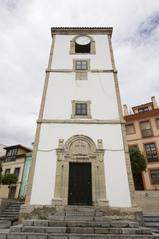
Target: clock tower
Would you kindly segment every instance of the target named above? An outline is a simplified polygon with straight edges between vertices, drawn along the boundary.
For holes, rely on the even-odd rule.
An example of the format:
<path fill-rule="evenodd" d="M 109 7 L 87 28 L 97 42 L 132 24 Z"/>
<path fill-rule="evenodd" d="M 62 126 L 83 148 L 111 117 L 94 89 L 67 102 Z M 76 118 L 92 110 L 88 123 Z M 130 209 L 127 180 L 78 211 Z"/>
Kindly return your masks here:
<path fill-rule="evenodd" d="M 63 27 L 56 27 L 51 29 L 52 37 L 52 42 L 42 98 L 36 133 L 31 171 L 29 178 L 28 189 L 26 203 L 32 205 L 51 205 L 55 206 L 78 205 L 121 207 L 131 207 L 132 203 L 131 196 L 134 190 L 125 133 L 125 129 L 121 106 L 118 83 L 111 42 L 112 28 L 84 27 L 85 28 Z"/>

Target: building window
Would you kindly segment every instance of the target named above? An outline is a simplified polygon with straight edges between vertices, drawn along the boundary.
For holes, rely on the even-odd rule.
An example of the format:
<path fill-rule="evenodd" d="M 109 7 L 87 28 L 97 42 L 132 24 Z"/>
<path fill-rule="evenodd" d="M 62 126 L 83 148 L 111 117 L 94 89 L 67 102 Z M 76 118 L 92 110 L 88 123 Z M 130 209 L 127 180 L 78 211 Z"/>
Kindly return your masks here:
<path fill-rule="evenodd" d="M 149 121 L 144 121 L 146 122 L 140 122 L 140 126 L 141 132 L 143 138 L 150 137 L 152 136 L 152 131 L 151 126 Z"/>
<path fill-rule="evenodd" d="M 83 59 L 77 59 L 79 60 L 74 60 L 73 63 L 73 68 L 76 74 L 76 80 L 87 80 L 87 73 L 90 68 L 90 61 L 88 58 L 87 60 Z"/>
<path fill-rule="evenodd" d="M 139 108 L 138 111 L 140 113 L 149 111 L 149 108 L 147 107 L 141 107 L 143 108 Z"/>
<path fill-rule="evenodd" d="M 159 128 L 159 118 L 157 118 L 156 121 L 156 126 L 158 130 Z"/>
<path fill-rule="evenodd" d="M 75 115 L 87 115 L 87 104 L 85 103 L 75 103 Z"/>
<path fill-rule="evenodd" d="M 18 178 L 19 178 L 20 170 L 19 166 L 18 168 L 16 168 L 14 169 L 14 173 L 17 177 Z"/>
<path fill-rule="evenodd" d="M 16 159 L 17 149 L 18 148 L 11 148 L 13 149 L 8 149 L 6 153 L 6 156 L 5 161 L 11 161 Z"/>
<path fill-rule="evenodd" d="M 6 169 L 5 171 L 5 175 L 10 174 L 11 169 Z"/>
<path fill-rule="evenodd" d="M 91 118 L 90 109 L 90 101 L 72 101 L 72 113 L 71 118 Z"/>
<path fill-rule="evenodd" d="M 135 132 L 134 124 L 130 124 L 126 125 L 126 133 L 127 135 L 132 134 L 136 133 Z"/>
<path fill-rule="evenodd" d="M 159 170 L 152 170 L 154 171 L 150 171 L 151 179 L 152 184 L 159 184 Z"/>
<path fill-rule="evenodd" d="M 82 35 L 80 36 L 76 36 L 72 41 L 71 39 L 70 46 L 70 54 L 95 54 L 95 41 L 91 38 L 93 37 L 87 36 Z"/>
<path fill-rule="evenodd" d="M 149 144 L 145 144 L 145 147 L 147 159 L 148 162 L 153 162 L 158 160 L 157 150 L 156 147 L 155 143 L 151 143 Z"/>
<path fill-rule="evenodd" d="M 87 60 L 76 60 L 75 63 L 75 70 L 88 70 L 88 64 Z"/>

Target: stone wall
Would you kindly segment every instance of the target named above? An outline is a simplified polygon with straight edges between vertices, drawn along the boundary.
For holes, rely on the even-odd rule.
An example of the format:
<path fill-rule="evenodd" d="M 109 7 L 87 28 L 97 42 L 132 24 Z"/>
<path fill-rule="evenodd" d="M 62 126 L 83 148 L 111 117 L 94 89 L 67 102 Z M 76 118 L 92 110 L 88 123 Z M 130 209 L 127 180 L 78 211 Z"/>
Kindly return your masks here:
<path fill-rule="evenodd" d="M 148 213 L 159 214 L 159 191 L 136 191 L 134 195 L 134 199 L 136 203 L 137 206 L 142 208 L 143 212 L 144 213 Z"/>
<path fill-rule="evenodd" d="M 0 200 L 2 198 L 6 198 L 7 200 L 9 192 L 8 185 L 0 185 Z"/>
<path fill-rule="evenodd" d="M 8 199 L 4 199 L 0 198 L 0 213 L 2 211 L 9 205 L 12 200 Z"/>

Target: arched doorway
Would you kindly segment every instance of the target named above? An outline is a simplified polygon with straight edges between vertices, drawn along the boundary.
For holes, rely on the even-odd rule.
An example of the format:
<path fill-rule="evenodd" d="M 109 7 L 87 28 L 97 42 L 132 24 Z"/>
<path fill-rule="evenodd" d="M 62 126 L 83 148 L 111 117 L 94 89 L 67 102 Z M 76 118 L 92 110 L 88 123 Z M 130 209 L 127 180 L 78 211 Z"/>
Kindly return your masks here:
<path fill-rule="evenodd" d="M 105 180 L 104 167 L 104 151 L 102 142 L 101 138 L 97 140 L 97 146 L 91 138 L 87 136 L 83 135 L 74 135 L 65 142 L 62 138 L 59 141 L 58 149 L 56 150 L 57 154 L 56 176 L 55 181 L 55 192 L 54 196 L 53 203 L 57 202 L 63 205 L 99 205 L 102 203 L 107 203 L 106 198 Z"/>

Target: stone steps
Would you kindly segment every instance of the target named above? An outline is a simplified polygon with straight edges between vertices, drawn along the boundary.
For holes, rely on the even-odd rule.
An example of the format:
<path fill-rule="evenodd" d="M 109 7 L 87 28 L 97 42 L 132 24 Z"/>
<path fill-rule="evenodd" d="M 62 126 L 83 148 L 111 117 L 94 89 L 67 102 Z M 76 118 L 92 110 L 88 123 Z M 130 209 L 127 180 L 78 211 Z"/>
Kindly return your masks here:
<path fill-rule="evenodd" d="M 85 234 L 114 234 L 139 235 L 150 235 L 152 234 L 150 229 L 144 228 L 114 228 L 109 227 L 105 228 L 106 227 L 76 227 L 78 226 L 70 227 L 67 226 L 63 227 L 49 227 L 31 226 L 25 226 L 17 227 L 15 226 L 11 228 L 10 232 L 25 232 L 30 233 L 28 232 L 35 233 L 57 233 L 61 234 L 62 233 L 66 233 Z"/>
<path fill-rule="evenodd" d="M 23 203 L 15 202 L 11 202 L 7 207 L 6 209 L 1 212 L 0 217 L 0 228 L 8 228 L 16 221 L 18 220 L 20 208 L 22 204 Z M 8 224 L 8 227 L 7 226 Z"/>
<path fill-rule="evenodd" d="M 104 212 L 97 208 L 91 207 L 71 207 L 66 207 L 65 209 L 57 212 L 53 215 L 49 216 L 48 220 L 39 220 L 35 219 L 31 220 L 25 220 L 22 224 L 11 227 L 9 233 L 4 233 L 0 235 L 0 239 L 63 239 L 115 239 L 120 238 L 137 239 L 141 238 L 148 239 L 152 238 L 155 239 L 159 239 L 159 235 L 152 234 L 151 228 L 140 227 L 138 222 L 135 222 L 127 220 L 115 220 L 108 216 L 104 216 Z"/>
<path fill-rule="evenodd" d="M 144 215 L 143 219 L 144 217 L 144 225 L 147 227 L 152 229 L 152 231 L 159 234 L 159 215 L 154 215 L 150 214 L 152 215 Z"/>
<path fill-rule="evenodd" d="M 102 235 L 90 234 L 85 234 L 81 235 L 77 234 L 66 234 L 68 233 L 62 234 L 49 234 L 49 235 L 46 233 L 9 233 L 7 234 L 3 233 L 1 234 L 0 235 L 0 239 L 118 239 L 122 238 L 131 239 L 159 239 L 159 237 L 154 235 L 130 235 L 120 235 L 112 234 L 106 235 L 100 234 Z"/>

